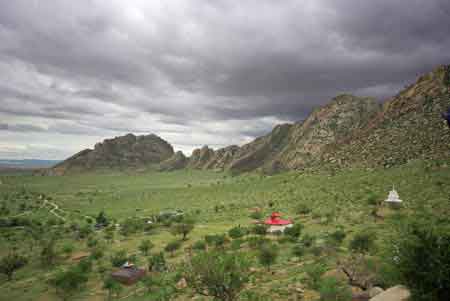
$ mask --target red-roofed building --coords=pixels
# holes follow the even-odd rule
[[[269,218],[264,221],[264,225],[265,224],[269,226],[268,232],[270,233],[277,232],[277,231],[284,232],[285,229],[293,226],[293,224],[292,220],[286,220],[281,218],[281,214],[277,212],[273,212]]]

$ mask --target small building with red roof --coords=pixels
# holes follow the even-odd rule
[[[269,226],[268,230],[266,230],[270,233],[279,232],[284,232],[285,229],[293,226],[293,221],[291,220],[286,220],[281,218],[281,214],[277,212],[273,212],[270,217],[265,220],[264,224]]]

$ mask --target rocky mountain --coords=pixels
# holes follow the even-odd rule
[[[331,145],[327,151],[321,159],[323,163],[336,163],[340,166],[358,165],[367,166],[383,166],[387,167],[404,163],[414,159],[448,158],[450,154],[450,130],[441,116],[450,106],[450,66],[441,66],[428,74],[421,76],[416,83],[408,87],[391,99],[384,103],[381,111],[371,120],[367,126],[359,130],[353,135],[347,139]]]
[[[127,135],[111,139],[107,139],[102,142],[95,145],[94,149],[86,149],[78,153],[64,161],[56,165],[51,169],[51,173],[60,175],[72,172],[77,172],[101,169],[132,168],[139,168],[154,164],[158,164],[170,158],[174,155],[173,147],[166,141],[155,135],[148,135],[136,136],[132,134]]]
[[[382,105],[370,97],[358,97],[346,94],[337,96],[328,104],[313,111],[306,120],[293,124],[277,125],[272,132],[241,147],[235,146],[215,151],[206,147],[195,151],[187,167],[202,169],[218,169],[239,172],[258,170],[268,173],[287,170],[321,167],[325,165],[341,167],[346,166],[389,166],[401,164],[413,159],[426,158],[441,158],[450,156],[450,132],[440,114],[446,111],[450,104],[449,88],[450,84],[450,67],[442,66],[421,77],[416,82]]]
[[[450,66],[442,66],[421,77],[416,82],[382,105],[371,97],[359,97],[346,94],[337,96],[326,105],[315,110],[302,122],[278,125],[268,134],[242,146],[235,145],[216,150],[211,149],[207,146],[194,150],[189,159],[181,152],[174,153],[171,145],[155,135],[141,136],[128,135],[107,140],[96,145],[93,150],[84,150],[54,167],[51,171],[57,174],[63,174],[69,171],[81,171],[102,168],[122,168],[155,165],[162,171],[168,171],[185,168],[223,170],[237,173],[258,170],[267,173],[272,173],[283,170],[293,170],[315,168],[326,166],[336,167],[361,166],[391,166],[405,163],[412,159],[431,158],[448,158],[450,154],[450,131],[441,116],[450,106]]]

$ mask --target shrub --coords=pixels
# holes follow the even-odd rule
[[[150,240],[146,239],[146,240],[141,241],[140,245],[138,247],[142,254],[146,256],[151,248],[153,248],[154,245],[153,244]]]
[[[7,278],[8,281],[12,280],[13,275],[15,271],[21,268],[27,264],[27,258],[18,254],[13,253],[8,255],[4,257],[0,260],[0,273],[4,274],[8,277]]]
[[[237,227],[235,227],[229,230],[228,233],[229,236],[234,239],[240,238],[246,235],[247,233],[246,229],[243,228],[239,226]]]
[[[260,211],[255,211],[250,214],[250,218],[257,220],[259,220],[263,218],[263,213]]]
[[[295,240],[299,238],[303,229],[303,225],[300,223],[297,223],[292,226],[292,227],[284,229],[284,234]]]
[[[304,245],[300,243],[298,243],[294,245],[292,249],[292,253],[296,256],[301,257],[304,255],[306,250],[305,249]]]
[[[247,240],[250,248],[254,248],[252,249],[258,248],[262,245],[266,243],[270,243],[270,240],[264,237],[253,236],[249,236]]]
[[[270,270],[270,266],[275,262],[278,256],[278,249],[274,244],[270,244],[266,243],[266,244],[261,245],[259,250],[258,257],[260,264],[264,265],[267,269],[268,271]]]
[[[267,226],[262,224],[257,224],[259,225],[254,225],[251,229],[251,233],[259,235],[266,235],[268,227]]]
[[[97,246],[91,250],[91,258],[96,260],[101,259],[104,255],[104,247],[99,245]]]
[[[368,253],[374,246],[375,235],[372,233],[366,233],[362,232],[357,234],[356,234],[350,243],[350,249],[355,252],[360,253]]]
[[[231,249],[234,250],[238,250],[240,249],[243,242],[241,239],[234,239],[231,243]]]
[[[336,301],[346,301],[351,300],[352,294],[350,288],[346,284],[339,281],[333,277],[327,277],[321,281],[319,286],[320,300],[323,301],[327,301],[331,300]]]
[[[185,278],[188,284],[197,294],[210,296],[218,300],[231,301],[236,300],[240,292],[249,280],[249,273],[250,262],[244,254],[240,253],[224,253],[217,250],[212,252],[203,252],[193,257],[185,267]]]
[[[161,252],[150,256],[150,258],[148,260],[148,267],[149,271],[160,272],[166,271],[167,270],[167,266],[163,251]]]
[[[173,255],[175,251],[179,249],[181,246],[181,241],[177,240],[175,240],[168,243],[167,244],[164,249],[166,252],[170,252]]]
[[[108,300],[110,300],[114,294],[117,295],[122,291],[122,286],[115,280],[110,277],[108,277],[104,279],[103,285],[103,289],[108,291]]]
[[[186,240],[188,234],[194,229],[194,225],[195,223],[193,219],[185,218],[184,217],[181,221],[171,225],[171,233],[175,235],[180,235],[182,236],[182,240]]]
[[[321,262],[315,264],[309,265],[305,267],[305,271],[308,277],[308,283],[311,288],[315,290],[319,289],[320,285],[320,281],[323,274],[326,272],[327,268],[325,264]]]
[[[112,266],[116,267],[120,267],[129,259],[125,250],[119,250],[121,251],[116,251],[111,257],[110,259]]]
[[[310,207],[305,204],[301,203],[300,204],[299,203],[295,209],[296,213],[299,214],[308,214],[312,212],[310,211],[312,211]]]
[[[206,245],[205,241],[201,240],[197,241],[192,245],[192,247],[195,251],[196,250],[204,250],[206,249]]]
[[[302,237],[301,241],[302,245],[304,245],[306,247],[311,247],[314,243],[316,239],[315,236],[309,235],[310,234],[306,234]]]
[[[74,247],[73,244],[69,243],[66,243],[62,248],[62,252],[68,256],[74,251]]]
[[[226,238],[225,234],[218,234],[214,235],[206,235],[205,237],[205,241],[208,245],[218,247],[223,247],[227,239]]]
[[[165,274],[158,274],[160,275],[155,275],[144,277],[141,281],[146,289],[148,294],[150,294],[150,300],[161,301],[167,301],[172,300],[172,296],[176,293],[176,288],[174,284],[175,282],[169,275]]]
[[[393,247],[390,256],[390,265],[394,266],[395,272],[399,275],[399,280],[410,288],[412,295],[412,300],[429,301],[446,300],[450,300],[450,220],[448,217],[442,220],[438,220],[435,216],[426,216],[422,217],[415,217],[406,223],[406,225],[399,231],[398,236],[394,242],[392,242]]]
[[[56,274],[54,278],[50,280],[50,284],[55,287],[58,295],[62,296],[63,300],[67,299],[72,295],[80,291],[83,286],[84,286],[88,279],[87,275],[80,269],[76,267],[73,267],[66,271],[61,271]]]
[[[346,235],[345,231],[341,228],[339,228],[330,234],[328,238],[330,239],[333,244],[340,245],[343,241],[345,239]]]

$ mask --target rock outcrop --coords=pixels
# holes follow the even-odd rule
[[[81,172],[93,170],[104,169],[140,168],[154,164],[158,164],[170,158],[174,153],[173,147],[167,142],[154,134],[148,135],[136,136],[132,134],[127,135],[104,140],[102,143],[97,143],[93,149],[87,149],[78,153],[50,169],[49,173],[60,175],[73,172]]]
[[[185,168],[188,162],[188,158],[180,151],[177,151],[173,156],[166,160],[160,163],[158,170],[161,171],[172,171],[181,169]]]

